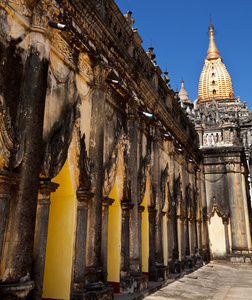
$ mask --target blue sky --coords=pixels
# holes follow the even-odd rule
[[[180,90],[180,84],[182,76],[185,83],[185,88],[189,94],[189,98],[193,101],[197,98],[199,77],[203,67],[208,47],[209,41],[207,33],[211,14],[214,27],[216,32],[215,39],[217,47],[221,55],[232,80],[235,97],[240,96],[242,102],[247,101],[249,109],[252,109],[252,0],[190,0],[130,0],[130,9],[135,20],[133,27],[137,27],[139,33],[143,40],[142,46],[147,51],[152,40],[157,63],[164,73],[166,64],[171,86],[175,90]],[[124,15],[129,9],[129,0],[114,0]]]

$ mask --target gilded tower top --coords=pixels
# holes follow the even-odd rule
[[[209,32],[209,45],[203,69],[200,76],[198,92],[198,101],[216,99],[221,99],[234,98],[234,94],[233,89],[231,78],[225,66],[222,62],[223,61],[216,46],[214,38],[214,27],[210,19],[210,24],[208,28]]]
[[[209,47],[207,52],[207,56],[206,59],[209,60],[216,59],[220,58],[222,62],[222,60],[221,55],[220,57],[219,52],[215,43],[214,34],[214,25],[213,27],[212,23],[210,19],[210,24],[208,28],[209,34]]]

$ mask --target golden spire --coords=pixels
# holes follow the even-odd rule
[[[200,76],[198,94],[198,100],[200,101],[216,99],[230,99],[234,98],[234,94],[233,89],[231,78],[223,63],[218,50],[215,44],[214,37],[214,28],[212,24],[210,18],[209,33],[210,39],[208,53],[207,51],[207,56],[205,60],[203,69]]]
[[[212,25],[211,18],[211,14],[210,17],[210,24],[208,28],[209,32],[209,47],[207,52],[207,56],[206,59],[209,60],[216,59],[220,58],[222,62],[222,60],[221,55],[220,57],[219,52],[215,43],[214,36],[214,26]]]

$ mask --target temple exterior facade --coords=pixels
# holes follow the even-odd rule
[[[132,293],[146,289],[149,281],[163,281],[169,278],[169,274],[182,272],[184,268],[193,268],[213,257],[250,260],[251,243],[250,234],[249,160],[250,156],[249,111],[233,95],[231,81],[225,91],[225,97],[218,99],[219,83],[216,79],[215,94],[201,89],[197,105],[192,106],[190,101],[181,108],[179,97],[170,87],[167,70],[163,74],[156,62],[152,46],[146,53],[141,45],[142,39],[132,26],[134,22],[130,11],[123,15],[113,0],[80,1],[66,0],[2,0],[0,6],[0,145],[0,299],[113,299],[114,293]],[[244,113],[239,119],[221,113],[221,103],[229,103],[232,111],[241,106]],[[212,49],[206,60],[212,63],[220,59]],[[216,236],[221,238],[221,250]]]
[[[251,175],[250,171],[251,159],[251,111],[248,110],[246,103],[242,104],[239,97],[235,99],[231,78],[223,62],[215,43],[214,34],[214,27],[210,21],[209,30],[209,46],[203,69],[200,76],[198,94],[198,99],[193,102],[190,100],[182,82],[179,94],[181,106],[185,109],[191,121],[195,124],[195,128],[199,135],[199,145],[203,158],[205,185],[206,192],[207,214],[209,225],[209,238],[211,255],[213,259],[222,258],[226,257],[228,260],[239,262],[251,261]]]

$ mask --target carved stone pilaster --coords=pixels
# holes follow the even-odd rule
[[[137,261],[135,265],[134,264],[135,262],[131,260],[130,253],[129,243],[130,239],[129,240],[130,215],[135,204],[130,203],[122,202],[122,241],[121,246],[122,244],[121,268],[120,291],[122,292],[133,293],[142,290],[146,289],[148,286],[148,279],[146,275],[142,275],[141,271],[140,262]],[[138,222],[141,218],[141,215],[144,208],[141,206],[139,206],[137,212],[138,210]],[[139,240],[135,240],[134,242],[137,243],[137,246],[140,252],[141,246],[139,249]],[[141,228],[139,223],[137,227],[138,235]],[[136,270],[138,271],[132,270],[132,265],[140,269]]]
[[[162,240],[162,218],[161,213],[164,206],[164,199],[162,199],[161,186],[161,169],[160,162],[161,154],[159,140],[160,142],[159,126],[155,126],[154,130],[153,147],[153,153],[152,176],[152,183],[153,203],[157,211],[155,219],[155,263],[159,265],[163,265],[163,243],[160,243],[160,240]]]
[[[104,128],[105,106],[105,92],[104,88],[105,84],[105,71],[101,65],[96,65],[93,69],[94,76],[93,79],[93,89],[90,95],[91,99],[91,117],[89,143],[89,159],[95,163],[92,169],[92,173],[94,186],[92,187],[92,191],[94,194],[93,200],[89,202],[88,218],[87,237],[86,270],[86,289],[92,291],[103,290],[105,287],[101,280],[102,276],[101,243],[102,245],[102,208],[104,169]]]
[[[130,265],[129,259],[130,261],[129,252],[129,222],[130,212],[134,206],[136,204],[134,204],[127,202],[123,202],[121,203],[122,213],[122,221],[121,248],[121,277],[128,276],[129,274],[129,263]]]
[[[76,192],[77,200],[77,220],[75,238],[74,260],[73,273],[73,281],[72,292],[71,294],[73,299],[77,299],[86,292],[85,286],[86,266],[86,244],[87,230],[88,208],[88,203],[93,199],[94,195],[92,192],[84,190],[80,190]]]
[[[172,213],[172,220],[173,238],[173,256],[172,254],[173,259],[178,259],[179,255],[178,244],[178,236],[177,219],[177,214],[176,201],[172,201],[172,209],[171,207]]]
[[[173,256],[173,240],[174,242],[173,235],[173,214],[169,211],[167,214],[167,231],[168,251],[168,262],[172,260]]]
[[[152,277],[152,273],[155,272],[156,267],[155,254],[155,223],[157,211],[154,207],[148,207],[149,217],[149,279],[152,280],[156,278],[154,274]],[[153,279],[151,278],[154,277]]]
[[[138,200],[138,194],[137,171],[137,154],[138,156],[137,147],[137,135],[138,123],[136,114],[138,105],[138,99],[135,98],[130,100],[128,104],[127,127],[127,131],[130,145],[129,149],[128,164],[128,172],[127,177],[129,193],[128,197],[130,202],[134,205],[131,211],[130,210],[129,239],[130,271],[132,276],[139,274],[140,270],[140,254],[138,244],[136,241],[140,240],[139,239]]]
[[[198,248],[199,254],[202,255],[202,222],[201,220],[197,220],[196,222],[197,226],[196,225],[197,229],[197,236],[198,246],[197,244]]]
[[[55,192],[59,185],[50,181],[40,181],[39,188],[37,208],[36,218],[35,233],[34,241],[33,258],[33,278],[35,282],[35,286],[33,292],[33,299],[37,300],[41,299],[43,291],[43,283],[45,260],[46,250],[48,227],[49,214],[50,198],[50,193]]]
[[[20,177],[14,203],[10,208],[10,216],[6,241],[4,248],[5,253],[2,271],[4,275],[3,284],[9,283],[22,286],[27,284],[26,289],[23,293],[24,300],[29,293],[30,287],[30,279],[28,274],[32,274],[32,259],[36,217],[38,191],[39,185],[39,175],[41,163],[44,113],[47,82],[50,45],[50,39],[45,29],[41,27],[38,32],[36,28],[31,30],[24,70],[24,75],[22,85],[22,108],[23,114],[20,115],[22,127],[25,133],[24,148],[24,154],[22,162],[17,171]],[[8,299],[16,299],[15,291],[10,289]],[[24,282],[20,283],[21,278],[25,278]],[[15,239],[11,238],[15,235]]]
[[[195,254],[196,248],[196,238],[195,225],[195,221],[192,217],[189,221],[189,230],[190,244],[189,242],[190,246],[190,255],[192,258]]]

